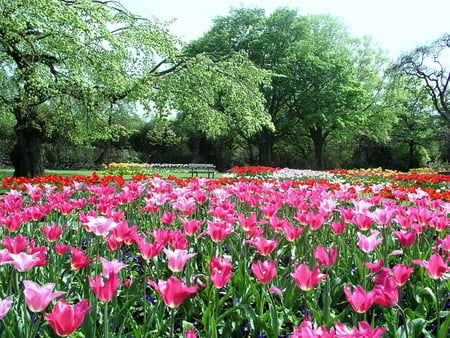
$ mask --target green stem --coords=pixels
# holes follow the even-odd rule
[[[170,311],[170,338],[173,338],[174,336],[175,319],[175,309],[171,308]]]
[[[437,317],[436,332],[439,333],[440,327],[440,308],[439,306],[438,281],[436,278],[434,281],[434,289],[436,301],[436,313]]]
[[[407,321],[406,316],[402,308],[402,307],[397,304],[396,307],[399,311],[402,317],[404,324],[405,331],[406,337],[409,337],[409,334],[407,325]]]
[[[267,286],[266,290],[265,290],[269,296],[270,301],[269,305],[270,309],[271,325],[272,332],[273,336],[278,337],[279,333],[278,316],[278,315],[275,302],[271,293],[268,286]]]
[[[146,318],[147,308],[146,310],[147,304],[146,290],[147,282],[147,260],[144,260],[143,264],[143,275],[144,279],[142,284],[143,286],[143,312],[144,316],[143,321],[144,325],[147,325],[147,316]]]
[[[109,337],[109,326],[108,309],[108,303],[107,301],[104,305],[104,319],[103,317],[104,323],[104,337],[107,338]]]
[[[324,297],[322,297],[323,303],[324,324],[328,324],[330,319],[330,306],[331,302],[330,289],[330,278],[328,277],[326,278],[325,279],[325,284]]]

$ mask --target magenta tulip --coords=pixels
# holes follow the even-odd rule
[[[329,275],[320,273],[319,269],[319,265],[315,265],[311,272],[306,264],[302,264],[297,267],[291,275],[294,281],[302,290],[306,292],[311,290],[323,279]]]
[[[157,285],[154,281],[148,279],[148,284],[155,288],[157,292],[161,295],[165,304],[170,308],[173,309],[178,307],[182,304],[186,297],[197,292],[197,288],[193,286],[194,287],[189,287],[184,283],[179,280],[175,277],[171,276],[167,281],[159,280]]]
[[[266,284],[270,283],[276,274],[276,267],[277,259],[273,262],[269,260],[265,260],[265,261],[261,263],[261,261],[257,261],[257,263],[252,264],[251,268],[253,275],[257,278],[260,283]]]
[[[45,314],[45,318],[56,334],[62,337],[67,337],[82,325],[86,314],[90,311],[91,307],[88,305],[88,301],[89,300],[85,299],[73,306],[69,304],[63,299],[59,299],[56,303],[54,307],[53,312]]]

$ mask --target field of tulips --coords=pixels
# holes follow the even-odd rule
[[[69,177],[49,176],[32,179],[4,178],[0,192],[0,337],[6,337],[237,337],[433,337],[444,338],[449,336],[450,316],[449,263],[450,257],[450,176],[417,173],[407,174],[374,170],[316,172],[264,167],[231,168],[229,176],[218,179],[193,178],[185,179],[137,176],[127,181],[121,176],[83,176]]]

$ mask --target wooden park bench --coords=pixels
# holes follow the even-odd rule
[[[214,166],[216,165],[210,164],[209,164],[189,163],[191,164],[188,164],[188,168],[189,168],[191,173],[191,177],[194,177],[194,175],[197,177],[199,173],[207,174],[209,179],[212,176],[213,179],[216,171]]]

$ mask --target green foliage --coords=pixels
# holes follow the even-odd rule
[[[258,90],[260,85],[268,82],[269,73],[259,69],[242,54],[235,53],[217,62],[202,54],[196,55],[186,61],[186,67],[178,72],[169,75],[166,82],[161,84],[160,95],[166,99],[170,106],[181,112],[181,118],[188,120],[209,137],[217,137],[236,130],[248,136],[253,135],[264,127],[273,128],[269,116],[264,110],[264,99]]]
[[[264,113],[262,96],[257,89],[268,80],[267,73],[258,69],[242,55],[235,55],[216,63],[202,56],[193,57],[180,55],[179,41],[167,33],[167,29],[157,21],[148,20],[131,14],[117,2],[44,0],[37,2],[29,0],[11,1],[0,0],[0,10],[4,19],[0,24],[0,103],[1,121],[9,113],[13,114],[17,122],[16,132],[19,138],[29,138],[31,134],[40,142],[44,137],[53,140],[62,138],[75,144],[92,144],[98,142],[116,142],[134,130],[129,126],[133,118],[134,104],[139,103],[150,116],[156,110],[160,116],[165,116],[175,110],[182,110],[195,118],[199,128],[212,137],[226,133],[230,127],[243,129],[249,136],[264,127],[271,127],[270,120]],[[30,160],[22,157],[23,151],[17,148],[16,164]]]
[[[380,69],[381,59],[368,41],[361,42],[351,38],[341,21],[329,16],[300,16],[297,11],[286,8],[278,8],[267,18],[263,9],[231,9],[229,16],[215,19],[212,29],[201,38],[189,44],[186,52],[196,54],[203,53],[214,60],[221,60],[231,52],[245,53],[256,66],[271,72],[270,84],[260,88],[266,100],[265,111],[269,114],[275,130],[263,129],[254,136],[242,135],[242,139],[258,148],[260,161],[267,153],[269,163],[259,163],[270,165],[274,145],[288,137],[294,140],[302,138],[306,134],[314,143],[319,158],[329,135],[360,125],[364,121],[376,121],[375,113],[371,111],[372,119],[363,108],[364,101],[371,97],[374,87],[373,81],[380,81]]]

